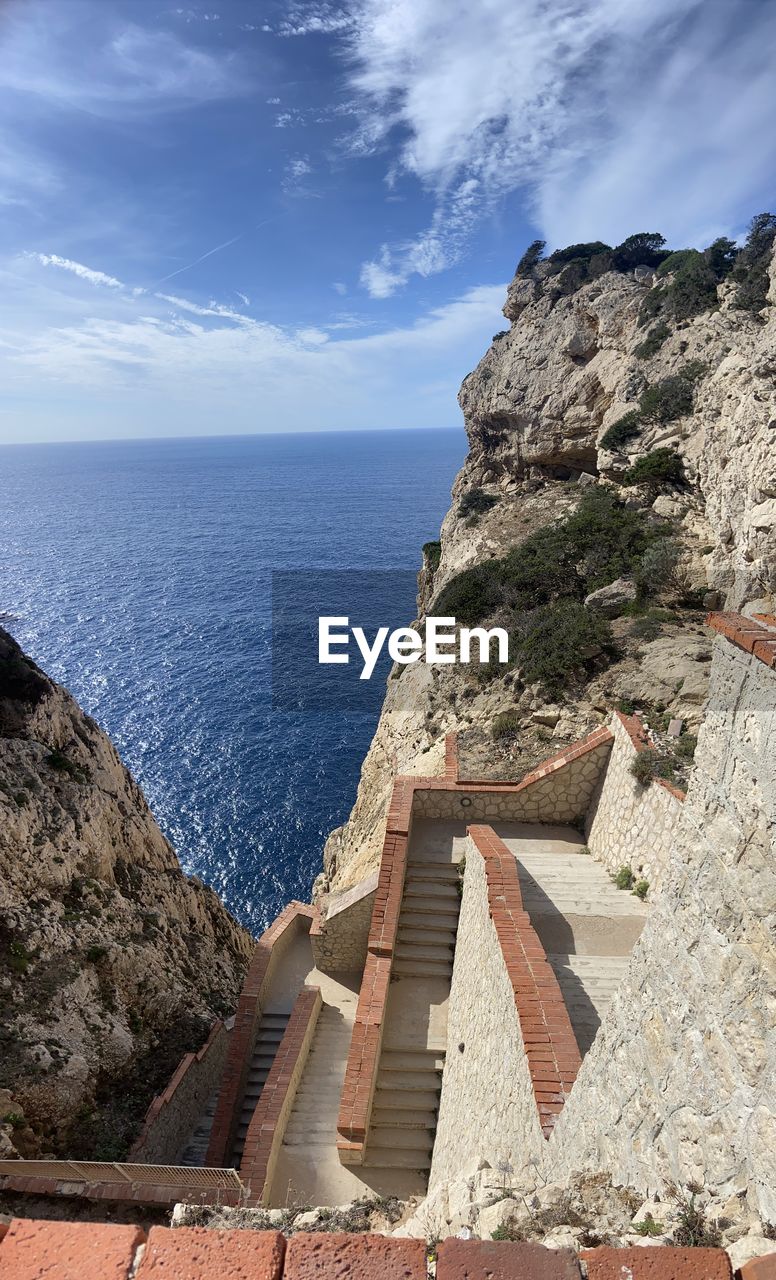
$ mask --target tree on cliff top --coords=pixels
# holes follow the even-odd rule
[[[534,268],[542,261],[546,244],[544,240],[537,239],[532,242],[521,257],[516,269],[516,275],[521,276],[529,275]]]

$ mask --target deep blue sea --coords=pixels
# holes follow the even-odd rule
[[[308,899],[327,833],[346,818],[354,800],[361,764],[374,731],[384,686],[376,686],[367,711],[275,711],[271,704],[271,573],[298,569],[300,598],[319,571],[418,570],[422,542],[436,537],[466,445],[463,431],[394,431],[23,446],[0,448],[0,621],[47,672],[69,688],[84,708],[105,728],[138,781],[187,872],[198,874],[215,888],[238,918],[258,932],[291,897]],[[416,616],[412,574],[398,574],[391,609],[396,627]],[[285,597],[295,582],[284,573]]]

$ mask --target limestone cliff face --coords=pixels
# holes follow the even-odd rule
[[[646,359],[635,354],[647,332],[638,315],[647,291],[660,286],[651,272],[607,273],[566,296],[542,287],[541,269],[531,278],[514,278],[503,310],[510,323],[464,382],[459,396],[471,450],[453,486],[453,503],[441,530],[441,557],[437,569],[426,563],[420,577],[419,611],[422,617],[445,584],[464,568],[505,554],[533,531],[573,511],[587,486],[608,484],[633,507],[650,508],[673,525],[685,593],[737,609],[757,599],[772,601],[776,583],[773,531],[776,517],[776,263],[773,259],[767,305],[758,315],[736,308],[732,281],[719,284],[717,307],[675,325],[655,354]],[[599,723],[614,700],[650,698],[694,728],[699,720],[708,678],[709,646],[699,607],[633,645],[623,620],[614,625],[623,656],[558,707],[550,707],[538,687],[518,691],[511,675],[480,685],[459,668],[414,665],[390,680],[381,719],[363,770],[357,801],[348,823],[331,835],[325,854],[325,882],[338,889],[354,882],[377,863],[392,775],[440,773],[443,733],[453,729],[466,731],[478,752],[494,754],[488,731],[496,713],[512,707],[522,716],[521,757],[510,762],[514,771]],[[607,428],[637,406],[642,391],[690,365],[697,367],[693,411],[668,422],[646,425],[616,453],[601,447]],[[688,483],[658,494],[623,485],[626,470],[641,456],[665,447],[681,455]],[[478,489],[496,502],[474,520],[458,511],[462,496]]]
[[[1,1121],[13,1117],[0,1132],[0,1148],[34,1155],[52,1151],[108,1158],[121,1156],[153,1094],[164,1085],[183,1052],[202,1043],[213,1018],[234,1008],[252,943],[209,888],[184,874],[143,796],[106,736],[65,691],[39,670],[6,632],[0,631],[0,1093]]]

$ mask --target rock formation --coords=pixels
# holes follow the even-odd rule
[[[438,546],[427,547],[420,576],[419,613],[440,613],[447,587],[465,569],[497,559],[575,512],[585,494],[606,489],[627,508],[666,525],[676,562],[652,590],[652,608],[630,617],[626,601],[634,583],[618,581],[619,599],[608,609],[616,651],[605,664],[592,659],[584,678],[568,682],[561,700],[513,668],[481,680],[460,667],[411,666],[392,672],[378,729],[364,764],[356,803],[348,823],[329,838],[319,890],[348,888],[377,864],[392,775],[441,773],[444,733],[457,729],[473,767],[496,769],[501,755],[512,774],[600,724],[613,704],[641,706],[654,716],[681,719],[692,731],[699,722],[708,680],[709,648],[700,606],[735,608],[773,599],[776,583],[773,529],[776,512],[776,258],[759,267],[765,287],[755,309],[742,309],[735,273],[712,285],[709,299],[696,314],[650,326],[673,283],[683,279],[678,271],[610,270],[581,282],[576,263],[553,273],[551,260],[514,277],[504,310],[511,327],[496,337],[476,369],[464,380],[459,397],[471,450],[453,486],[453,504],[444,521]],[[638,483],[630,468],[659,452],[658,462],[678,467],[682,482]],[[494,745],[494,720],[510,708],[520,732]],[[648,390],[664,398],[650,414],[638,413]],[[676,404],[664,401],[679,388]]]
[[[100,727],[26,656],[8,633],[0,633],[0,1154],[41,1155],[49,1152],[101,1159],[123,1157],[151,1098],[166,1082],[184,1051],[200,1047],[214,1018],[234,1009],[253,940],[230,916],[213,891],[194,877],[186,877],[139,789]]]

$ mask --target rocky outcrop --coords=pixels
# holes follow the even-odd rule
[[[435,567],[425,556],[417,608],[422,618],[446,584],[465,568],[506,554],[539,528],[551,526],[576,508],[583,493],[604,483],[629,504],[669,523],[679,556],[666,602],[674,613],[639,628],[619,617],[612,627],[621,657],[567,696],[553,727],[535,718],[549,699],[538,686],[520,687],[513,674],[481,681],[459,667],[431,667],[422,662],[392,673],[376,735],[364,764],[356,805],[347,824],[329,837],[320,888],[345,889],[377,865],[392,776],[441,773],[443,734],[459,729],[476,756],[504,757],[490,735],[495,716],[507,709],[518,711],[522,724],[518,746],[506,750],[508,773],[596,727],[613,703],[645,700],[696,728],[707,687],[710,652],[699,605],[737,607],[772,601],[776,587],[773,525],[776,512],[776,259],[767,304],[759,314],[737,308],[733,282],[719,284],[717,306],[676,324],[651,354],[643,354],[647,327],[639,317],[647,292],[660,286],[653,272],[607,272],[567,295],[543,287],[541,266],[532,278],[514,278],[504,310],[511,327],[496,338],[476,369],[465,379],[459,396],[471,449],[453,487],[453,503],[441,529],[441,554]],[[693,371],[692,405],[678,416],[644,423],[614,450],[601,442],[610,427],[637,406],[644,390],[689,368]],[[660,448],[679,455],[686,479],[682,485],[649,486],[626,483],[626,472],[640,459]]]
[[[165,1084],[183,1052],[201,1046],[215,1017],[234,1009],[253,940],[231,917],[210,888],[183,873],[173,850],[161,833],[141,791],[96,723],[25,655],[10,635],[0,630],[0,1101],[4,1150],[14,1146],[28,1156],[51,1152],[112,1159],[124,1154],[153,1095]]]

